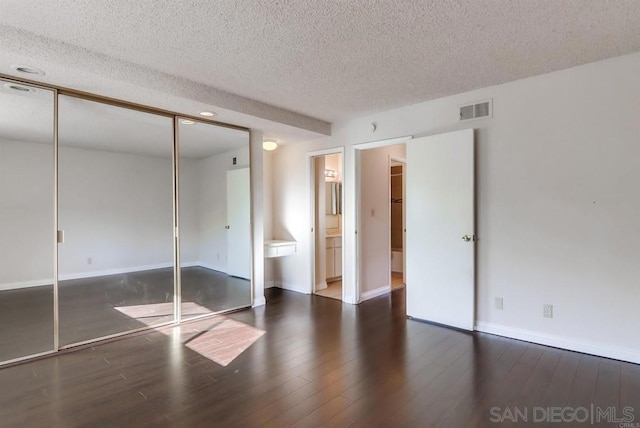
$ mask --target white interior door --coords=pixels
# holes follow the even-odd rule
[[[249,168],[244,168],[227,171],[227,273],[233,276],[250,279],[251,275],[251,236],[250,213],[250,175]]]
[[[449,133],[415,139],[407,142],[406,201],[406,261],[407,269],[406,278],[407,316],[473,331],[475,294],[474,167],[474,143],[473,128]]]

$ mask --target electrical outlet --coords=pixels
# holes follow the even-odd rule
[[[496,297],[495,300],[495,309],[498,310],[503,310],[503,298],[499,297]]]
[[[543,307],[543,316],[547,318],[553,318],[553,305],[549,304],[544,304]]]
[[[237,165],[237,157],[233,157],[232,162],[233,165]]]

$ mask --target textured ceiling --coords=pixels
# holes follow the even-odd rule
[[[334,121],[501,83],[633,52],[640,51],[640,6],[637,0],[482,0],[467,1],[421,0],[284,1],[280,0],[193,1],[0,0],[0,23],[184,79],[326,121]]]

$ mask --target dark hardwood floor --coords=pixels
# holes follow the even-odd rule
[[[62,346],[137,329],[143,327],[173,320],[173,268],[137,272],[63,281],[59,282],[59,302],[60,342]],[[44,286],[0,292],[0,362],[23,356],[47,351],[53,349],[53,286]],[[183,319],[209,312],[217,312],[251,305],[250,281],[201,267],[187,267],[182,269]]]
[[[274,289],[267,290],[267,305],[226,316],[267,332],[226,367],[189,348],[195,337],[204,334],[220,321],[202,320],[0,370],[0,427],[241,427],[264,426],[331,427],[524,426],[524,421],[497,424],[491,420],[496,411],[505,416],[505,409],[529,409],[529,426],[559,425],[532,422],[532,407],[562,406],[615,408],[620,418],[624,406],[634,407],[635,422],[640,421],[640,366],[479,333],[467,333],[405,319],[404,288],[354,307],[335,300]],[[596,422],[595,426],[621,426]]]

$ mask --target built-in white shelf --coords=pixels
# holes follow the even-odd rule
[[[264,246],[264,258],[270,258],[281,257],[297,253],[297,242],[288,240],[266,240]]]

